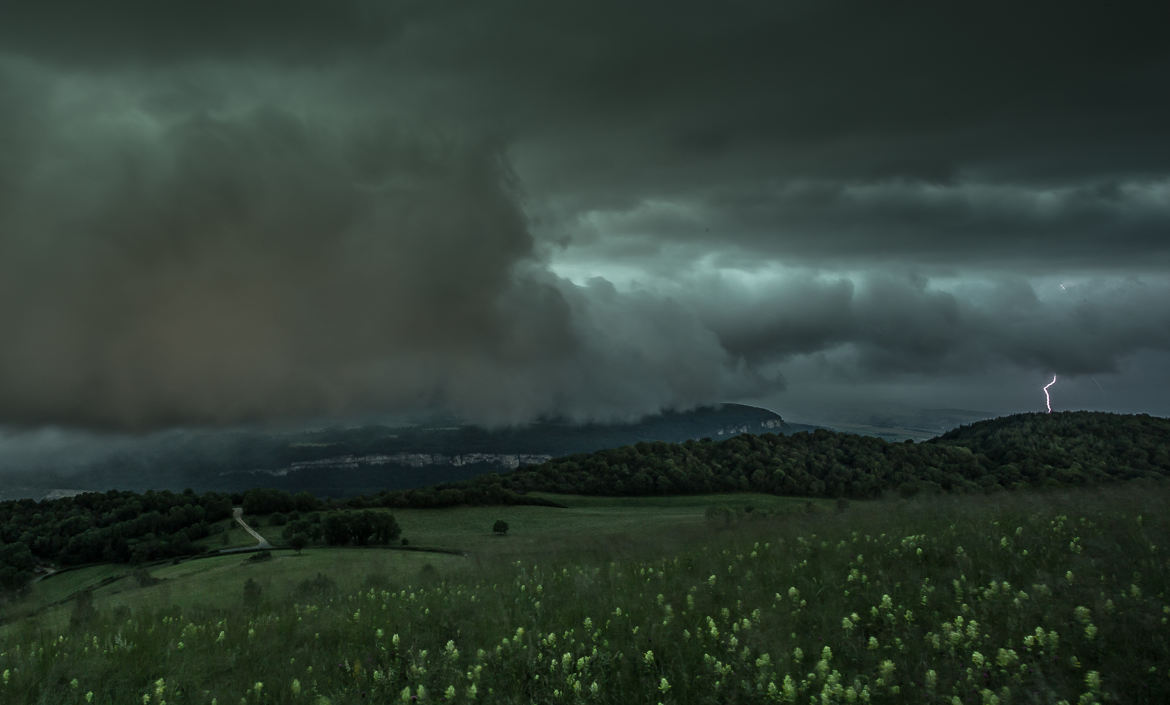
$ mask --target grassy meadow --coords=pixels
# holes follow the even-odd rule
[[[1108,488],[855,502],[840,511],[834,504],[756,495],[656,498],[553,497],[570,508],[503,507],[394,511],[410,544],[467,551],[467,556],[379,549],[306,549],[302,555],[280,550],[264,563],[233,555],[154,566],[149,576],[162,582],[141,587],[125,566],[96,566],[42,580],[21,603],[7,607],[8,624],[0,629],[0,703],[48,703],[257,705],[263,703],[705,703],[1170,703],[1170,564],[1167,560],[1169,486],[1134,482]],[[716,503],[738,510],[738,519],[710,521],[705,510]],[[87,585],[96,585],[89,599],[50,606]],[[512,527],[507,537],[492,536],[491,523],[502,518]]]

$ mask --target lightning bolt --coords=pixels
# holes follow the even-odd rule
[[[1048,389],[1055,384],[1057,379],[1056,375],[1054,374],[1052,381],[1045,385],[1043,389],[1046,398],[1047,414],[1052,412],[1050,395]]]

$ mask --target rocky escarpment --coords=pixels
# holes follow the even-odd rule
[[[261,471],[276,476],[283,476],[293,473],[311,470],[351,470],[364,467],[391,466],[418,468],[439,466],[446,467],[463,467],[475,465],[484,465],[500,469],[513,470],[524,465],[536,465],[550,460],[552,456],[536,454],[469,453],[452,455],[428,453],[396,453],[390,454],[355,455],[350,454],[313,460],[295,462],[284,468]]]

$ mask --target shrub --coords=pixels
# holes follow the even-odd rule
[[[318,572],[315,577],[301,581],[294,589],[294,594],[298,599],[307,600],[322,598],[333,594],[337,592],[337,586],[335,582],[322,573]]]

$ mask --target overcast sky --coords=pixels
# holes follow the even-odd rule
[[[1012,412],[1044,409],[1042,386],[1057,374],[1052,406],[1170,414],[1170,57],[1164,3],[671,2],[418,2],[274,0],[179,2],[4,1],[0,19],[0,426],[130,430],[375,413],[450,412],[483,424],[517,423],[544,416],[615,419],[721,401],[759,403],[793,420],[828,420],[836,413],[898,406]]]

